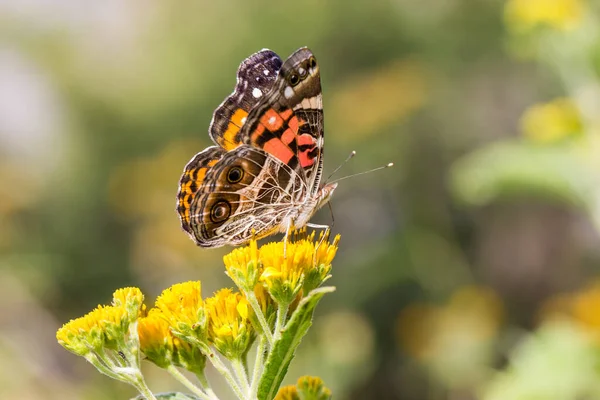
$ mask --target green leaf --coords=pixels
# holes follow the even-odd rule
[[[185,394],[178,392],[167,392],[165,393],[155,394],[156,399],[161,400],[199,400],[199,398],[195,396],[189,394]],[[136,397],[132,400],[143,400],[147,399],[142,395],[140,395]]]
[[[281,338],[275,341],[265,364],[265,368],[259,383],[258,394],[258,400],[270,400],[274,398],[287,372],[290,363],[293,358],[296,349],[311,325],[314,309],[322,297],[326,294],[334,291],[335,287],[325,287],[313,290],[302,300],[283,329]]]

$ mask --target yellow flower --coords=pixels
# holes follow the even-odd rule
[[[270,294],[279,302],[286,304],[290,304],[302,287],[304,275],[305,271],[312,266],[312,258],[314,251],[314,246],[310,243],[306,241],[292,243],[288,241],[284,256],[284,242],[270,243],[261,247],[260,256],[265,268],[261,276],[261,280],[266,283]]]
[[[206,359],[198,347],[190,345],[190,344],[173,335],[169,323],[160,310],[154,307],[148,314],[148,316],[140,319],[138,325],[138,332],[140,340],[140,348],[147,358],[161,368],[165,368],[172,364],[183,367],[193,372],[201,372],[204,368]]]
[[[266,285],[271,296],[278,302],[289,305],[304,286],[306,291],[316,288],[326,280],[331,267],[331,262],[336,254],[339,236],[334,239],[333,243],[329,243],[328,238],[322,237],[315,243],[314,232],[306,238],[291,240],[286,243],[282,242],[270,243],[261,247],[259,251],[259,257],[264,269],[260,278]],[[292,234],[303,237],[303,232]]]
[[[306,293],[318,287],[330,277],[329,273],[331,270],[331,264],[337,252],[340,238],[340,235],[336,235],[332,243],[329,242],[329,233],[325,237],[321,234],[316,244],[314,262],[313,267],[307,271],[303,289]],[[314,231],[307,240],[312,241],[314,237]]]
[[[255,285],[255,286],[253,291],[258,301],[258,303],[263,314],[268,318],[271,313],[275,311],[276,306],[273,301],[273,300],[264,286],[260,283]]]
[[[578,26],[582,19],[585,7],[583,0],[510,0],[506,3],[505,12],[505,18],[510,28],[515,31],[519,32],[531,30],[539,25],[545,25],[558,30],[565,30],[572,29]]]
[[[253,237],[248,246],[235,249],[231,252],[223,257],[223,260],[226,268],[227,274],[239,288],[245,291],[253,290],[251,289],[257,284],[259,275],[262,271],[262,266],[259,261],[257,243]]]
[[[298,379],[297,383],[297,387],[303,399],[326,400],[330,399],[332,395],[331,391],[325,386],[323,381],[318,377],[307,376],[303,376]]]
[[[171,332],[169,324],[162,314],[160,310],[156,309],[151,309],[147,317],[140,318],[138,324],[138,332],[140,343],[140,348],[147,358],[161,368],[165,368],[171,364],[174,347],[173,340],[174,338]]]
[[[578,321],[599,338],[600,338],[600,282],[597,281],[591,284],[582,291],[575,295],[573,302],[573,314]]]
[[[113,300],[112,305],[125,308],[128,312],[130,316],[131,322],[135,321],[139,317],[144,316],[146,307],[143,303],[144,296],[140,289],[135,287],[128,287],[124,288],[118,289],[113,293]]]
[[[489,366],[492,360],[495,340],[503,317],[503,310],[501,301],[495,293],[483,287],[467,286],[456,291],[451,297],[448,303],[440,307],[428,304],[412,305],[402,311],[398,320],[399,340],[405,351],[426,365],[438,379],[449,385],[462,385],[470,382]]]
[[[542,308],[541,313],[542,320],[563,319],[568,319],[576,323],[588,332],[596,342],[600,343],[600,280],[596,280],[581,290],[577,292],[569,294],[559,294],[554,296],[547,301]]]
[[[298,391],[295,385],[289,385],[280,388],[274,400],[300,400],[300,395],[299,397]]]
[[[100,351],[103,347],[112,348],[116,348],[123,339],[127,332],[129,321],[125,308],[113,306],[100,306],[84,316],[70,321],[62,326],[57,332],[56,337],[59,343],[68,350],[78,355],[84,356],[91,351]]]
[[[202,329],[204,324],[203,317],[203,302],[201,296],[201,285],[200,281],[189,281],[182,283],[176,284],[164,290],[156,300],[155,307],[162,311],[163,316],[176,331],[187,335],[198,328]]]
[[[521,118],[521,130],[525,136],[535,142],[544,144],[551,143],[582,133],[582,125],[580,113],[576,106],[571,100],[564,98],[559,98],[547,103],[534,105],[527,110]]]
[[[253,338],[252,326],[250,322],[250,310],[248,302],[240,293],[233,293],[231,289],[221,289],[215,293],[213,297],[206,299],[205,305],[208,321],[208,333],[209,339],[214,345],[217,350],[230,359],[236,359],[241,357],[245,353]]]
[[[303,376],[298,379],[297,385],[289,385],[280,388],[274,400],[303,400],[307,399],[314,400],[329,400],[332,395],[330,390],[326,387],[325,387],[323,382],[319,377]]]

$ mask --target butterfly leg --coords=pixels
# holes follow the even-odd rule
[[[286,257],[287,251],[286,253],[288,239],[290,232],[291,229],[293,229],[293,223],[291,219],[288,222],[286,229],[286,232],[284,238],[284,260]]]
[[[327,204],[328,205],[331,217],[331,223],[330,227],[333,227],[335,223],[335,220],[331,203],[331,201],[328,201]]]

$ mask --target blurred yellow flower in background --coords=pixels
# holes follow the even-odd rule
[[[540,310],[540,319],[544,322],[549,320],[568,319],[575,323],[588,332],[597,343],[600,343],[600,280],[596,280],[580,290],[576,292],[556,295],[547,300]]]
[[[182,231],[175,212],[175,203],[178,182],[182,172],[185,160],[189,160],[194,154],[194,149],[201,150],[206,146],[195,140],[181,140],[171,142],[153,156],[133,158],[116,166],[111,172],[107,190],[108,201],[114,214],[134,230],[130,248],[131,267],[137,274],[140,280],[149,280],[145,283],[152,286],[176,271],[184,268],[191,269],[203,264],[213,266],[220,257],[219,252],[199,252],[196,247]]]
[[[281,387],[276,395],[275,400],[329,400],[332,396],[331,390],[325,386],[321,378],[312,376],[301,376],[295,385],[289,385]]]
[[[280,388],[275,398],[275,400],[300,400],[300,398],[297,389],[295,385],[288,385]]]
[[[583,126],[580,113],[575,103],[571,100],[567,98],[559,98],[547,103],[536,104],[527,109],[523,115],[520,122],[522,134],[532,141],[542,144],[547,144],[557,142],[563,139],[582,134]]]
[[[475,286],[466,286],[456,291],[445,305],[441,306],[426,304],[413,304],[404,309],[399,316],[397,323],[399,343],[406,352],[429,367],[442,380],[451,385],[470,382],[478,377],[485,371],[484,367],[491,362],[493,342],[497,335],[503,318],[503,306],[498,296],[488,288]]]
[[[423,106],[427,98],[426,75],[424,65],[416,60],[396,60],[374,71],[365,72],[360,75],[350,77],[347,82],[340,85],[338,90],[334,91],[328,106],[327,113],[332,123],[332,129],[343,133],[345,139],[364,137],[377,134],[380,130],[400,121]]]
[[[572,29],[578,26],[583,17],[585,6],[583,1],[579,0],[510,0],[506,3],[505,10],[505,16],[508,26],[514,31],[521,32],[530,30],[540,25],[545,25],[555,29],[562,30]]]

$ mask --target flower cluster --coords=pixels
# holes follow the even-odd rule
[[[329,400],[332,395],[330,390],[326,387],[321,379],[317,377],[305,376],[299,378],[296,385],[290,385],[282,387],[277,394],[274,400]]]
[[[136,288],[119,289],[114,293],[112,305],[98,307],[88,314],[64,325],[57,333],[58,342],[68,350],[87,359],[98,369],[107,375],[133,385],[148,399],[156,398],[147,386],[140,371],[141,357],[168,371],[200,399],[213,400],[218,398],[212,390],[204,372],[208,360],[224,378],[239,399],[273,398],[281,383],[283,375],[274,380],[272,370],[286,370],[300,340],[288,340],[295,335],[304,336],[303,325],[322,296],[334,288],[319,288],[330,276],[331,264],[337,251],[339,235],[332,242],[326,233],[315,239],[315,235],[300,231],[292,234],[289,241],[267,244],[260,247],[254,239],[246,247],[235,249],[224,257],[226,272],[240,291],[227,288],[219,290],[211,297],[202,299],[200,280],[176,284],[164,290],[157,299],[153,308],[147,311],[142,292]],[[330,393],[318,378],[300,378],[297,387],[282,389],[277,398],[329,399]],[[246,357],[253,343],[257,343],[254,367],[249,377]],[[200,384],[194,384],[177,369],[182,368],[195,374]]]

